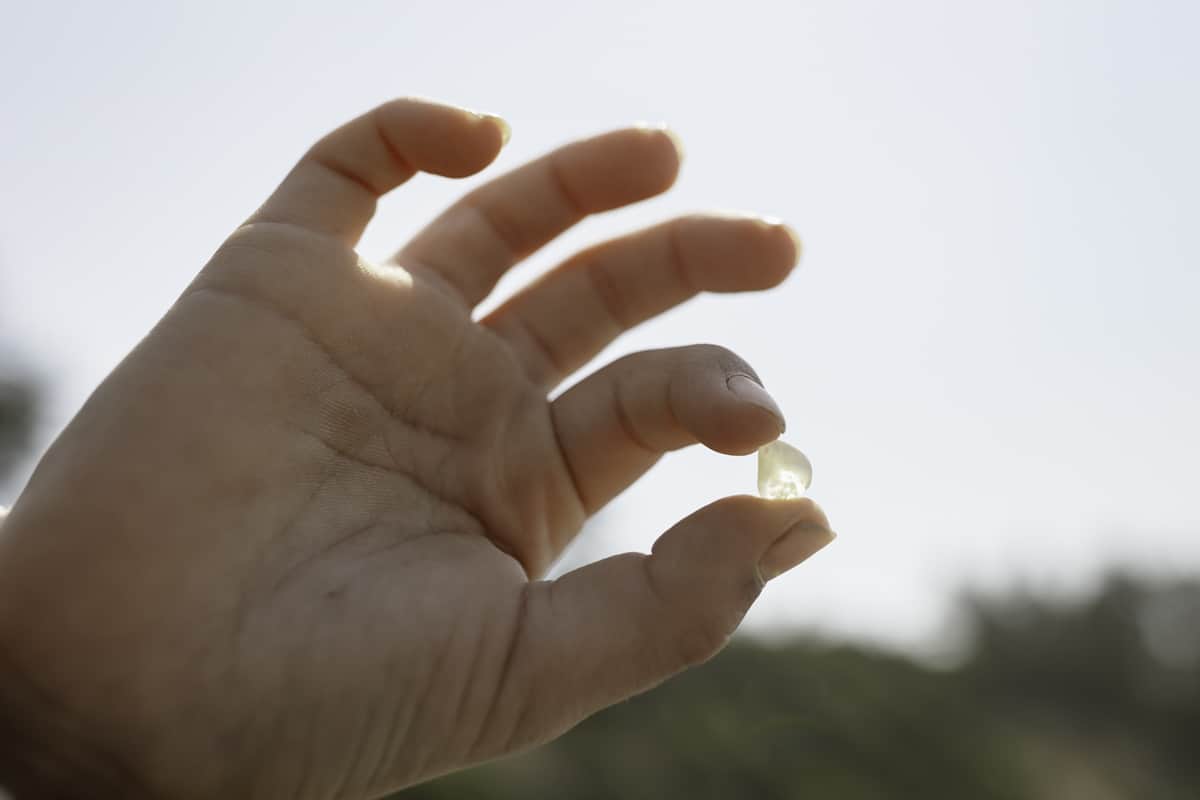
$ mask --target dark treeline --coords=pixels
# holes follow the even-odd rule
[[[839,800],[930,798],[1105,800],[1119,798],[1196,799],[1200,793],[1200,581],[1152,582],[1114,575],[1093,597],[1070,605],[1024,596],[965,600],[974,640],[964,661],[956,668],[934,669],[897,655],[800,639],[775,647],[740,639],[708,664],[683,674],[654,691],[597,714],[549,746],[402,792],[402,800],[527,800],[532,797],[601,798],[829,798]]]
[[[25,453],[30,444],[33,430],[37,395],[34,384],[30,381],[8,375],[5,360],[0,357],[0,483]]]

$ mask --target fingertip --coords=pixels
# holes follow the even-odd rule
[[[685,152],[681,137],[664,123],[638,123],[635,129],[646,135],[653,152],[648,160],[660,168],[654,176],[653,192],[656,194],[664,192],[674,184],[678,177]]]
[[[752,454],[761,446],[779,437],[780,431],[775,417],[765,410],[757,407],[741,404],[701,437],[700,442],[713,451],[726,455],[744,456]]]
[[[674,421],[690,435],[690,441],[697,441],[717,452],[732,455],[744,455],[752,452],[758,447],[779,437],[785,428],[784,415],[768,392],[762,387],[751,366],[732,352],[719,346],[699,345],[686,350],[686,358],[672,376],[668,396],[674,410]]]
[[[788,529],[763,555],[757,565],[758,572],[765,583],[792,569],[802,563],[832,542],[836,537],[836,533],[826,527],[806,522],[799,522]]]
[[[497,115],[467,111],[473,121],[471,134],[459,147],[460,160],[440,170],[426,169],[448,178],[464,178],[477,174],[493,163],[511,139],[511,127],[507,121]]]
[[[766,273],[766,277],[769,282],[768,288],[781,284],[798,265],[803,249],[803,245],[798,233],[789,225],[776,217],[763,217],[760,221],[765,228],[769,238],[771,251],[770,266]]]
[[[718,514],[726,517],[726,523],[741,523],[748,519],[757,520],[764,514],[771,515],[779,513],[766,500],[753,494],[745,493],[740,493],[723,497],[702,508],[701,512]]]
[[[748,455],[761,446],[778,438],[786,428],[783,414],[766,390],[747,376],[738,374],[726,379],[723,399],[715,398],[701,410],[705,418],[696,428],[698,438],[704,445],[717,452],[729,455]]]
[[[491,165],[511,140],[512,132],[511,125],[502,117],[493,113],[469,112],[476,118],[478,127],[481,131],[476,137],[484,143],[476,157],[465,163],[461,174],[447,175],[447,177],[468,177],[477,173]]]
[[[793,528],[799,526],[823,529],[833,535],[828,517],[818,503],[809,497],[781,499],[768,499],[754,494],[742,493],[721,498],[698,510],[694,515],[710,515],[722,526],[752,525],[765,527],[776,531],[767,541],[773,542]]]
[[[786,429],[786,421],[782,411],[772,397],[762,385],[747,375],[735,374],[726,379],[726,387],[738,401],[760,411],[766,412],[769,416],[775,427],[774,435],[768,441],[784,433]]]
[[[667,136],[675,150],[677,167],[682,165],[685,158],[686,152],[681,136],[675,131],[669,127],[663,126],[661,130]]]
[[[791,516],[793,525],[808,525],[830,530],[830,524],[829,519],[819,504],[809,496],[796,498],[784,499],[771,499],[766,502],[777,504]]]
[[[784,539],[795,529],[813,529],[826,531],[827,538],[832,537],[825,514],[810,499],[770,500],[752,494],[738,494],[724,497],[710,503],[689,515],[666,532],[654,545],[653,552],[667,556],[674,554],[704,561],[717,557],[725,558],[728,565],[740,564],[750,566],[761,562],[766,553]]]
[[[394,98],[378,107],[376,120],[383,140],[416,170],[451,178],[463,178],[477,173],[493,162],[507,140],[508,124],[500,116],[415,96]],[[406,146],[403,151],[396,143],[399,136],[404,136]]]
[[[822,509],[808,497],[783,500],[769,500],[751,495],[744,494],[723,498],[695,513],[704,517],[705,523],[729,543],[728,547],[737,549],[755,564],[755,570],[761,585],[799,565],[832,542],[837,537]],[[737,532],[736,541],[728,541],[729,532]]]
[[[485,113],[481,115],[483,119],[487,120],[498,130],[500,138],[498,151],[507,145],[511,139],[512,133],[511,125],[505,119],[498,115]]]
[[[788,226],[778,219],[740,210],[723,210],[681,217],[676,219],[679,251],[698,289],[719,292],[738,292],[770,289],[782,283],[794,268],[798,251],[794,234]]]
[[[792,245],[792,255],[790,259],[793,267],[798,266],[803,253],[803,243],[801,238],[794,228],[785,224],[780,225],[786,233]]]

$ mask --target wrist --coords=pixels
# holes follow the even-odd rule
[[[11,641],[5,626],[0,625],[0,800],[61,800],[122,798],[148,800],[149,794],[123,765],[111,757],[72,715],[19,666],[10,650]],[[2,534],[7,510],[0,506],[0,538]],[[0,587],[0,606],[10,603]],[[7,618],[12,611],[10,607],[0,614],[0,618]],[[36,624],[36,619],[28,619],[25,624]]]
[[[107,755],[53,700],[15,669],[9,659],[0,650],[0,789],[9,796],[4,800],[71,800],[87,798],[148,798],[148,794],[121,764]]]

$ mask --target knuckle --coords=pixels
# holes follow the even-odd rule
[[[288,256],[293,255],[311,242],[312,234],[296,226],[285,223],[260,220],[243,224],[233,231],[222,244],[221,250],[243,248],[274,256]]]
[[[716,622],[714,618],[705,618],[680,631],[675,640],[675,655],[678,661],[686,666],[701,664],[709,660],[726,645],[732,632]]]
[[[193,288],[222,289],[233,292],[240,292],[252,297],[265,298],[281,295],[281,286],[298,287],[318,286],[325,287],[331,276],[344,274],[357,266],[357,258],[340,247],[336,242],[291,224],[271,221],[256,221],[244,224],[234,231],[220,246],[193,284]]]
[[[612,362],[609,368],[616,380],[623,381],[644,371],[659,371],[676,360],[674,347],[661,349],[643,350],[622,356]]]
[[[614,278],[607,260],[591,258],[581,262],[580,268],[593,292],[600,302],[602,308],[619,330],[626,330],[635,324],[636,316],[630,311],[628,299],[622,292],[618,282]]]
[[[675,643],[675,655],[680,662],[689,666],[705,662],[722,650],[726,645],[748,610],[761,593],[763,584],[756,570],[751,569],[744,572],[727,585],[718,598],[714,598],[693,612],[688,623],[679,629]]]
[[[738,607],[741,611],[734,623],[734,628],[739,623],[741,618],[759,597],[764,585],[761,575],[756,566],[751,569],[736,583],[735,590]]]
[[[417,105],[425,105],[429,103],[422,98],[410,95],[400,95],[391,98],[381,103],[374,108],[375,113],[383,115],[396,112]]]

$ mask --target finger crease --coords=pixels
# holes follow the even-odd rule
[[[636,429],[634,423],[629,415],[620,390],[620,381],[616,380],[612,382],[612,403],[617,421],[624,434],[635,446],[657,457],[662,454],[659,449],[651,447]]]
[[[674,384],[674,380],[668,380],[663,385],[663,402],[673,431],[686,431],[687,429],[680,420],[674,403],[671,389]],[[682,444],[677,444],[671,449],[678,449]]]
[[[553,403],[548,406],[550,410],[550,427],[555,440],[556,447],[570,481],[578,502],[585,511],[585,515],[589,515],[598,509],[594,505],[585,499],[581,483],[577,474],[576,468],[564,444],[559,427],[557,412],[559,406]],[[560,553],[565,544],[557,541],[556,546]]]
[[[338,446],[321,437],[302,428],[296,429],[317,442],[334,455],[349,463],[362,468],[372,469],[389,474],[401,476],[416,488],[423,491],[449,508],[462,512],[475,526],[477,531],[481,533],[487,529],[480,518],[464,504],[448,496],[423,479],[417,471],[403,465],[396,455],[388,437],[382,436],[384,445],[389,457],[389,465],[377,462]]]
[[[598,297],[605,313],[611,322],[615,325],[617,333],[625,332],[633,325],[633,321],[629,319],[622,293],[613,279],[610,271],[603,266],[603,262],[589,261],[584,265],[583,270],[593,290]]]
[[[323,156],[313,153],[310,157],[310,163],[343,180],[361,189],[372,198],[378,198],[383,192],[376,187],[370,184],[363,178],[347,168]]]
[[[687,266],[683,253],[680,232],[680,225],[677,223],[670,226],[668,237],[668,243],[670,251],[670,261],[674,269],[676,280],[689,296],[698,293]]]
[[[564,205],[576,219],[581,219],[589,214],[587,209],[570,188],[558,162],[554,159],[550,159],[547,163],[547,171],[552,184],[559,195]]]
[[[327,557],[333,551],[348,544],[352,541],[370,533],[379,527],[379,521],[372,518],[369,522],[354,529],[286,567],[275,580],[268,595],[276,595],[286,583],[312,565]]]
[[[531,376],[540,383],[556,380],[567,372],[564,365],[560,363],[558,358],[547,340],[519,313],[512,313],[510,317],[527,341],[532,344],[537,357],[542,363],[542,370],[544,374]]]
[[[344,375],[349,383],[368,397],[393,420],[419,433],[453,444],[461,443],[461,438],[450,431],[440,430],[424,424],[384,400],[377,389],[372,387],[342,363],[328,346],[318,338],[310,326],[301,318],[272,303],[264,301],[245,291],[209,283],[190,289],[184,294],[199,295],[207,293],[251,306],[260,311],[274,315],[292,325],[303,338],[319,351],[326,361]]]
[[[528,244],[520,226],[507,218],[493,206],[473,200],[468,197],[463,200],[464,207],[477,215],[506,251],[504,261],[510,264],[518,260],[527,253]]]
[[[527,628],[530,595],[534,584],[527,583],[521,586],[520,598],[512,623],[509,642],[487,710],[482,717],[477,735],[467,751],[469,757],[477,753],[491,727],[495,722],[493,718],[502,697],[510,682],[513,665],[524,633]],[[514,735],[511,731],[509,737]]]
[[[381,119],[381,112],[378,108],[373,116],[373,124],[375,132],[398,171],[400,180],[395,180],[396,184],[400,183],[404,176],[413,174],[417,171],[396,147],[386,132],[386,128]]]
[[[642,564],[647,586],[652,596],[658,605],[664,607],[668,604],[658,584],[653,567],[653,555],[643,556]]]

